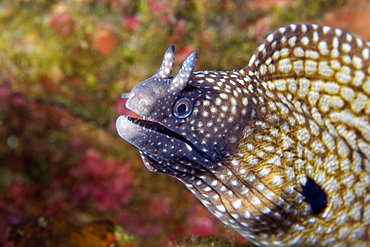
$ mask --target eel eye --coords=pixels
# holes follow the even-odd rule
[[[184,118],[190,115],[193,109],[193,103],[191,99],[187,97],[183,97],[183,98],[178,99],[174,105],[173,110],[173,114],[178,118]]]

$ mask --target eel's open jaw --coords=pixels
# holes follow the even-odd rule
[[[190,142],[185,138],[173,131],[167,128],[161,124],[153,120],[148,117],[142,115],[136,110],[138,109],[133,109],[133,105],[130,106],[129,102],[135,94],[131,92],[122,94],[122,98],[127,99],[125,103],[125,108],[123,113],[124,115],[119,117],[116,123],[116,127],[119,135],[124,139],[132,144],[136,146],[135,144],[131,142],[132,138],[135,133],[139,134],[144,132],[149,136],[149,131],[153,136],[154,132],[155,132],[177,139],[186,143]],[[141,148],[137,146],[139,149]]]
[[[124,116],[119,116],[116,122],[116,126],[118,133],[122,138],[141,149],[138,145],[135,145],[135,141],[139,136],[144,140],[147,138],[146,135],[153,134],[163,135],[168,137],[173,138],[192,146],[192,144],[185,138],[179,134],[167,128],[159,123],[149,119],[149,118],[142,116],[138,117]]]
[[[209,155],[198,148],[183,136],[155,121],[146,120],[122,115],[117,118],[116,127],[118,134],[125,140],[136,147],[144,153],[151,154],[156,157],[160,157],[164,160],[173,160],[175,156],[180,159],[188,160],[190,159],[200,164],[214,160]]]

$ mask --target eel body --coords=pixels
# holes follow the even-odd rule
[[[139,149],[144,164],[150,171],[168,174],[178,179],[220,220],[256,244],[262,246],[370,246],[370,57],[370,44],[339,29],[311,24],[293,24],[277,30],[268,36],[257,49],[246,67],[232,71],[194,71],[198,54],[194,52],[187,57],[178,73],[171,76],[175,57],[173,45],[166,51],[159,71],[150,78],[137,85],[122,97],[128,99],[126,106],[143,118],[120,116],[115,124],[121,137]]]

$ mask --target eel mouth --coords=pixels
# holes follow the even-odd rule
[[[197,147],[190,141],[181,135],[174,131],[166,127],[159,123],[144,117],[140,116],[141,118],[134,117],[128,116],[124,116],[127,120],[128,121],[137,126],[154,131],[156,132],[178,140],[184,143],[190,147],[191,149],[210,161],[214,160],[206,153],[201,150]]]
[[[124,105],[122,113],[124,113],[122,115],[126,117],[128,121],[129,121],[134,124],[142,127],[146,129],[149,129],[165,135],[179,140],[191,146],[193,146],[190,141],[185,138],[179,134],[167,128],[161,124],[147,117],[138,114],[127,107],[126,104],[128,99],[127,98],[123,98]]]
[[[174,138],[183,142],[196,149],[192,143],[191,142],[181,135],[173,131],[157,122],[154,121],[142,116],[140,116],[141,118],[126,116],[128,121],[129,121],[134,124],[150,130],[155,131],[164,135]]]

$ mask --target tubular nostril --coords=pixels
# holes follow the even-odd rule
[[[121,98],[126,99],[124,98],[130,99],[134,94],[131,92],[127,92],[129,93],[123,93],[121,96]]]

